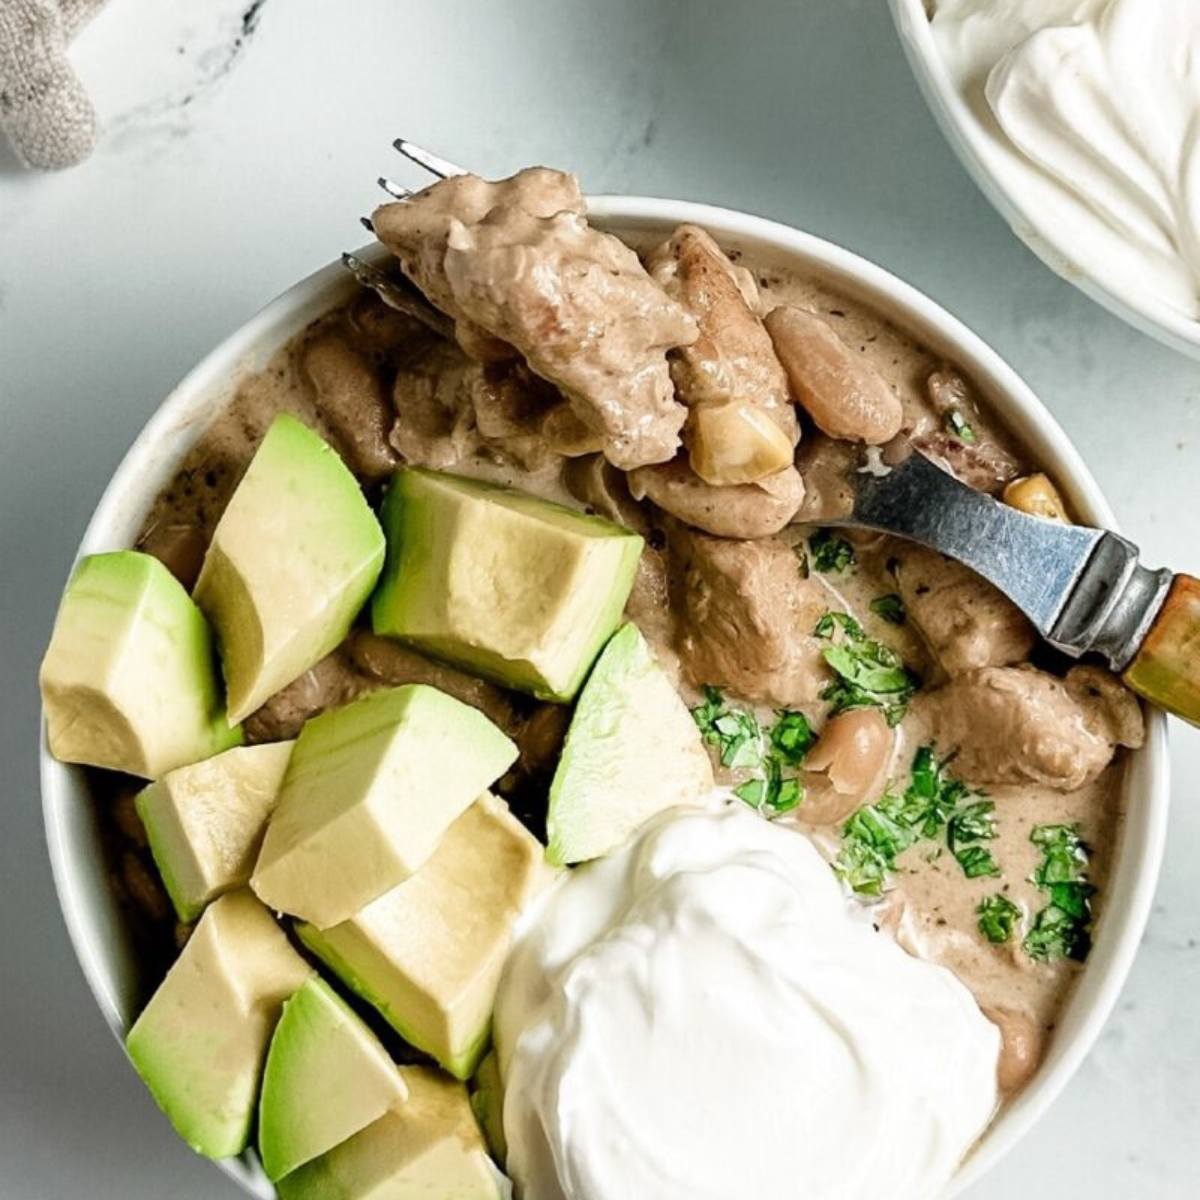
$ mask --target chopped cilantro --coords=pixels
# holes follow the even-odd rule
[[[1088,856],[1088,849],[1079,836],[1078,825],[1053,825],[1037,825],[1031,831],[1029,840],[1043,851],[1043,861],[1035,871],[1031,881],[1044,889],[1055,883],[1075,883],[1085,878]]]
[[[704,703],[692,709],[692,715],[706,743],[717,747],[721,765],[733,769],[758,765],[762,756],[762,731],[754,714],[745,710],[727,707],[721,694],[717,689],[707,686],[703,689]]]
[[[826,529],[818,529],[809,536],[809,558],[812,568],[823,573],[839,573],[854,565],[856,560],[853,546],[846,540]]]
[[[852,815],[843,828],[842,848],[834,864],[835,871],[857,893],[868,896],[880,895],[898,856],[920,839],[937,837],[953,816],[960,800],[968,794],[967,785],[945,774],[945,762],[938,763],[932,746],[924,746],[917,751],[912,764],[910,783],[903,794],[887,793],[874,805],[863,806]]]
[[[1077,825],[1035,825],[1029,839],[1042,850],[1043,858],[1030,880],[1047,893],[1050,901],[1036,915],[1023,943],[1026,953],[1036,960],[1050,962],[1064,957],[1084,961],[1090,950],[1091,898],[1097,890],[1087,880],[1088,848],[1081,838]]]
[[[891,624],[899,626],[904,624],[906,620],[906,609],[900,596],[895,593],[889,593],[875,598],[870,603],[870,609],[883,620]]]
[[[977,440],[976,434],[959,409],[951,408],[945,413],[945,425],[948,431],[965,444],[974,444]]]
[[[945,773],[946,762],[937,762],[932,745],[926,745],[917,751],[913,761],[910,784],[904,795],[905,819],[927,838],[936,838],[954,812],[960,800],[968,794],[967,785]]]
[[[774,816],[780,815],[796,808],[803,798],[803,788],[797,778],[783,778],[779,762],[771,756],[765,763],[766,776],[753,778],[734,789],[734,794],[750,806]]]
[[[728,706],[719,690],[707,685],[703,690],[704,702],[691,710],[704,741],[716,747],[720,765],[730,770],[753,772],[752,776],[734,788],[734,794],[752,807],[770,816],[778,816],[795,808],[803,801],[804,790],[798,778],[784,775],[784,768],[799,767],[816,737],[802,712],[780,709],[774,725],[765,731],[752,711]]]
[[[778,719],[770,732],[770,743],[776,755],[788,765],[797,766],[802,762],[816,740],[816,736],[804,714],[793,710],[780,710],[777,715]]]
[[[997,893],[982,900],[976,908],[979,930],[988,941],[995,944],[1001,944],[1009,942],[1022,914],[1018,905],[1001,893]]]
[[[873,897],[881,896],[888,876],[895,867],[897,857],[913,843],[915,835],[912,829],[896,816],[895,805],[898,797],[886,794],[877,805],[860,807],[849,819],[842,829],[843,840],[842,847],[833,865],[835,871],[857,894]]]
[[[814,635],[823,638],[833,640],[839,631],[844,634],[847,640],[854,641],[865,639],[865,632],[856,619],[849,614],[842,612],[830,610],[821,617],[814,629]]]
[[[832,703],[832,714],[857,708],[876,707],[881,709],[889,725],[896,725],[903,717],[917,682],[894,651],[878,642],[868,639],[857,621],[848,614],[830,611],[824,614],[814,629],[815,635],[833,642],[822,651],[825,660],[837,676],[820,695]]]
[[[970,845],[954,852],[955,857],[967,878],[990,877],[999,877],[1001,873],[990,851],[985,847],[978,845]]]
[[[1049,962],[1065,957],[1082,962],[1087,958],[1091,948],[1091,938],[1087,925],[1074,916],[1051,903],[1039,911],[1034,919],[1033,926],[1023,940],[1023,948],[1030,957],[1038,961]]]

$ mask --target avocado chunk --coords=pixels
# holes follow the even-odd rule
[[[375,633],[396,637],[434,656],[547,700],[567,701],[574,697],[599,649],[615,629],[629,594],[643,543],[640,536],[619,526],[509,488],[418,468],[402,468],[395,476],[381,511],[388,543],[388,560],[371,608]]]
[[[172,770],[138,794],[135,801],[155,862],[180,920],[191,923],[216,896],[248,884],[270,813],[274,807],[294,742],[289,741],[231,749],[210,759]]]
[[[384,536],[356,481],[333,448],[293,416],[276,416],[216,527],[194,591],[195,599],[216,630],[227,687],[231,722],[241,721],[340,644],[376,582],[384,557]]]
[[[308,721],[300,732],[250,885],[267,905],[323,928],[340,923],[420,869],[453,823],[517,759],[517,747],[479,711],[428,685],[409,685],[377,691]]]
[[[103,767],[150,779],[176,767],[210,756],[241,741],[241,730],[231,729],[225,718],[211,635],[203,615],[165,566],[150,555],[130,550],[88,556],[79,561],[67,585],[39,675],[51,753],[61,761]]]
[[[400,1069],[410,1095],[407,1102],[383,1115],[371,1125],[331,1151],[279,1180],[276,1189],[283,1200],[508,1200],[512,1187],[490,1160],[470,1108],[465,1088],[434,1069],[414,1066]]]
[[[492,1010],[502,968],[510,948],[513,926],[526,904],[555,876],[545,864],[543,846],[511,815],[503,801],[487,793],[458,818],[428,862],[417,873],[344,922],[323,931],[305,923],[297,927],[298,936],[342,981],[376,1007],[405,1040],[427,1053],[459,1079],[469,1079],[487,1047]]]
[[[376,1037],[325,981],[313,977],[287,1001],[272,1038],[264,1072],[259,1114],[259,1150],[265,1173],[275,1181],[360,1132],[394,1106],[406,1100],[408,1093],[397,1067]]]
[[[696,803],[713,785],[711,763],[693,718],[655,659],[636,625],[625,624],[605,647],[579,697],[550,790],[547,823],[549,860],[557,864],[574,863],[600,857],[624,842],[629,835],[655,813],[671,807]]]
[[[222,896],[207,908],[179,957],[127,1035],[126,1049],[135,1067],[180,1137],[199,1153],[214,1160],[239,1154],[247,1145],[266,1050],[285,1000],[314,973],[289,943],[269,912],[246,889]]]
[[[483,1132],[492,1156],[503,1167],[507,1159],[507,1144],[503,1121],[503,1087],[496,1054],[494,1049],[483,1058],[476,1073],[470,1098],[472,1110]]]

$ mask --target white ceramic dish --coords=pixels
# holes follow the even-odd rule
[[[1158,340],[1190,356],[1200,358],[1200,322],[1149,296],[1120,295],[1101,273],[1085,270],[1068,255],[1041,220],[1036,204],[1003,178],[995,167],[1004,151],[959,94],[939,53],[930,26],[926,0],[888,0],[909,63],[928,104],[949,143],[977,185],[1018,236],[1051,269],[1126,322]]]
[[[926,297],[874,265],[830,243],[773,222],[717,208],[660,199],[597,196],[589,204],[594,223],[634,238],[661,237],[685,220],[707,227],[725,246],[738,246],[763,265],[789,266],[821,276],[849,295],[878,307],[925,344],[962,366],[1037,458],[1050,470],[1084,519],[1112,528],[1114,518],[1098,487],[1064,433],[1020,378],[974,334]],[[1068,1005],[1047,1059],[1032,1084],[990,1129],[956,1179],[950,1194],[960,1194],[1020,1139],[1062,1089],[1096,1039],[1129,970],[1149,912],[1162,855],[1168,799],[1165,721],[1159,713],[1151,716],[1147,746],[1131,760],[1124,806],[1127,814],[1088,969]],[[80,545],[81,554],[131,545],[149,505],[241,375],[261,367],[279,347],[314,318],[354,292],[355,285],[338,265],[330,265],[289,289],[208,355],[167,398],[125,457],[104,494]],[[82,968],[109,1025],[119,1038],[130,1025],[140,995],[139,970],[106,878],[93,801],[84,772],[51,759],[43,740],[41,755],[42,792],[49,851],[62,908]],[[271,1188],[252,1162],[232,1161],[220,1165],[252,1194],[270,1198]],[[383,259],[378,247],[362,253],[377,262]]]

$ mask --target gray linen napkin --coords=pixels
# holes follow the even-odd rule
[[[79,27],[101,7],[105,0],[0,0],[0,122],[21,162],[31,168],[43,170],[66,168],[88,157],[95,140],[95,115],[91,102],[66,59],[66,47]]]

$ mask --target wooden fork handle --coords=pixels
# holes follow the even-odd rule
[[[1126,684],[1145,699],[1195,725],[1200,725],[1200,580],[1188,575],[1180,574],[1175,576],[1162,607],[1136,655],[1122,677]]]

